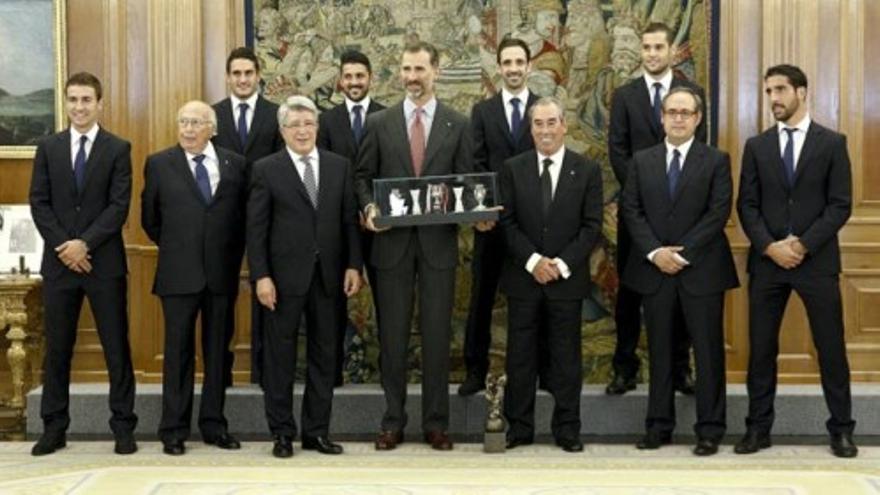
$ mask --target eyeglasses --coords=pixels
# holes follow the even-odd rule
[[[207,125],[213,123],[208,120],[189,118],[179,118],[177,121],[179,127],[184,128],[191,126],[194,128],[201,128]]]
[[[697,114],[697,112],[689,110],[664,110],[662,113],[671,119],[680,119],[685,120],[689,119]]]

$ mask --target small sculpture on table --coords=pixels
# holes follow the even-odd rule
[[[496,375],[490,372],[486,378],[486,390],[485,394],[487,402],[487,417],[484,436],[484,452],[489,453],[503,453],[506,449],[506,440],[505,436],[506,422],[502,413],[503,407],[504,389],[506,382],[506,374]]]

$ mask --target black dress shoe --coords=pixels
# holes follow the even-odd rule
[[[227,432],[224,432],[219,435],[212,437],[205,437],[204,442],[210,445],[214,445],[221,449],[230,450],[237,450],[241,448],[240,442]]]
[[[571,453],[583,452],[584,448],[582,441],[576,437],[571,438],[560,438],[556,439],[557,446],[561,447],[563,451]]]
[[[66,447],[66,434],[62,433],[60,434],[44,433],[34,445],[30,453],[34,456],[41,456],[51,454],[57,450]]]
[[[279,458],[288,458],[293,456],[294,454],[292,442],[292,437],[283,435],[276,435],[274,438],[274,444],[272,452],[272,456]]]
[[[303,450],[315,450],[322,454],[334,455],[343,454],[343,448],[341,445],[331,442],[326,436],[310,437],[306,437],[304,436],[301,441]]]
[[[689,372],[688,374],[678,377],[674,382],[674,390],[682,394],[687,395],[695,395],[695,383],[692,376]]]
[[[636,448],[640,450],[654,450],[658,449],[663,445],[672,444],[671,435],[667,433],[665,434],[652,431],[648,431],[636,444]]]
[[[840,434],[832,434],[831,437],[830,446],[833,454],[838,457],[845,458],[852,458],[858,456],[858,447],[854,444],[851,433],[842,433]]]
[[[168,455],[177,456],[183,455],[185,452],[185,445],[183,440],[177,439],[170,439],[172,440],[163,441],[163,452]]]
[[[477,373],[472,373],[468,372],[466,378],[458,388],[457,393],[461,396],[470,396],[475,394],[480,391],[485,389],[485,374]]]
[[[634,377],[627,378],[620,374],[615,374],[611,382],[606,386],[605,393],[608,395],[622,395],[629,391],[636,389],[636,381]]]
[[[751,429],[749,429],[740,441],[735,446],[733,451],[737,454],[750,454],[758,452],[760,450],[769,448],[772,445],[769,433],[764,433]]]
[[[708,456],[716,454],[718,452],[719,442],[715,440],[706,438],[700,438],[697,442],[692,452],[697,456]]]
[[[115,440],[114,453],[122,455],[134,454],[138,449],[137,444],[132,433],[123,433],[115,436]]]
[[[517,447],[522,446],[531,445],[533,442],[533,438],[523,437],[508,436],[506,439],[506,449],[513,449]]]

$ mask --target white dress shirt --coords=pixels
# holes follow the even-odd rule
[[[220,181],[219,160],[215,150],[211,142],[209,140],[206,146],[200,154],[205,155],[205,159],[202,162],[207,171],[212,194],[212,196],[215,194]],[[195,178],[195,174],[196,162],[192,159],[199,154],[193,154],[185,151],[190,170]]]
[[[565,152],[565,146],[561,146],[559,150],[552,155],[546,156],[537,151],[537,167],[539,178],[543,171],[544,167],[543,162],[545,158],[550,158],[553,162],[548,169],[551,179],[551,197],[555,197],[555,193],[559,179],[560,174]],[[531,274],[543,256],[539,253],[535,252],[528,258],[525,268]],[[563,278],[566,279],[571,276],[571,271],[565,262],[560,257],[553,258]]]
[[[786,125],[786,124],[778,121],[777,125],[779,137],[780,153],[781,157],[788,142],[788,133],[783,129],[790,128],[797,130],[792,134],[794,141],[794,170],[797,170],[799,159],[811,121],[810,115],[807,113],[799,123],[793,126]]]
[[[99,128],[98,124],[96,123],[84,134],[79,132],[74,128],[70,126],[71,146],[71,169],[73,169],[76,160],[76,156],[79,151],[81,136],[85,135],[87,139],[85,146],[86,161],[87,161],[98,132]]]
[[[353,108],[356,105],[362,105],[361,116],[362,122],[362,126],[365,124],[367,111],[369,107],[370,103],[370,96],[366,96],[360,101],[356,102],[345,96],[345,103],[347,108],[350,124],[353,128],[355,115]]]
[[[319,155],[316,147],[306,155],[300,155],[288,147],[285,147],[288,153],[295,166],[296,170],[299,175],[300,179],[304,181],[305,164],[302,160],[304,156],[309,156],[314,174],[316,190],[320,191],[319,184]]]
[[[256,105],[258,97],[258,92],[255,91],[254,94],[245,100],[241,100],[234,95],[230,95],[230,101],[232,106],[234,121],[233,123],[237,131],[238,122],[240,111],[239,105],[242,103],[247,103],[249,108],[246,114],[247,129],[249,133],[253,125],[252,124]]]
[[[432,97],[426,104],[422,106],[423,112],[421,117],[423,126],[425,131],[425,143],[429,143],[429,137],[432,124],[435,114],[437,106],[437,101],[435,97]],[[408,97],[404,99],[403,107],[408,137],[411,141],[410,131],[411,133],[411,126],[415,117],[415,111],[416,105]]]
[[[649,100],[653,105],[655,90],[653,84],[659,82],[662,86],[660,93],[661,101],[668,93],[671,87],[673,76],[672,70],[668,70],[665,75],[658,79],[654,78],[646,72],[643,77],[649,93]]]
[[[513,107],[511,101],[514,97],[520,99],[519,108],[521,119],[521,125],[526,122],[527,117],[525,111],[529,96],[529,91],[527,87],[517,94],[512,94],[505,88],[502,89],[502,98],[506,120],[508,124],[508,129],[512,129],[512,117]]]

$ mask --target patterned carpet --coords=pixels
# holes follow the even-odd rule
[[[297,450],[293,459],[281,460],[270,457],[271,443],[246,441],[241,451],[227,452],[196,442],[189,442],[187,455],[177,458],[163,455],[157,442],[140,442],[140,451],[132,456],[114,456],[111,442],[73,442],[54,455],[36,459],[28,454],[32,443],[0,442],[0,494],[125,494],[237,494],[405,495],[410,494],[619,495],[623,494],[700,495],[820,495],[880,494],[880,447],[863,447],[857,460],[836,460],[824,446],[779,446],[752,456],[735,456],[727,444],[717,456],[702,460],[691,455],[688,445],[675,445],[653,452],[638,451],[629,445],[588,444],[584,454],[567,454],[554,447],[542,445],[519,448],[504,455],[483,454],[478,444],[458,444],[452,453],[437,453],[421,444],[405,444],[394,452],[376,453],[368,443],[345,443],[346,454],[334,457]]]

